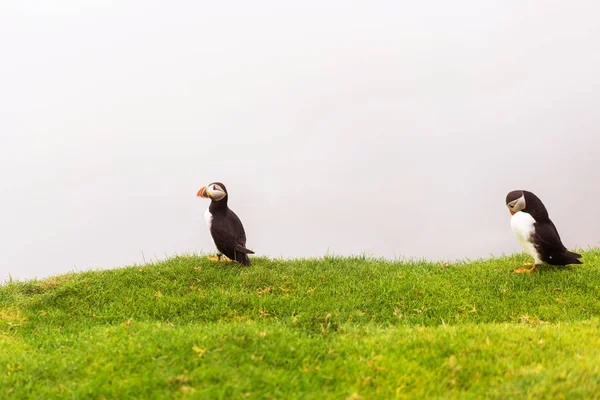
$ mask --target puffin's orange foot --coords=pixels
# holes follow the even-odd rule
[[[533,266],[532,267],[531,269],[522,268],[518,268],[512,271],[515,273],[530,273],[534,271],[537,266],[536,264],[528,264]]]
[[[210,256],[207,257],[208,260],[215,262],[229,262],[233,261],[231,260],[225,256],[221,255],[217,255],[216,257]]]

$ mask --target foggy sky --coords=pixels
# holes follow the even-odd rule
[[[122,266],[184,253],[213,251],[203,215],[209,201],[195,197],[198,188],[213,181],[225,182],[230,194],[229,204],[245,224],[249,248],[272,258],[362,254],[392,258],[465,259],[520,252],[510,228],[510,216],[504,204],[505,194],[514,189],[530,189],[545,202],[567,248],[599,246],[600,62],[599,3],[591,1],[562,2],[474,1],[435,2],[305,1],[294,4],[279,1],[181,2],[143,1],[115,2],[65,0],[10,2],[0,5],[0,171],[0,279],[42,277],[69,271]]]

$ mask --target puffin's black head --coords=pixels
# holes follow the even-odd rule
[[[542,202],[534,193],[524,190],[517,190],[509,193],[506,198],[506,204],[512,215],[520,211],[528,213],[538,221],[548,218],[548,213],[546,208]]]
[[[209,198],[213,201],[221,201],[227,198],[228,194],[226,188],[224,184],[219,182],[213,182],[208,185],[203,187],[198,191],[197,196],[204,198]]]
[[[512,216],[517,212],[522,211],[526,208],[526,204],[525,193],[523,190],[515,190],[507,194],[506,199],[506,204]]]

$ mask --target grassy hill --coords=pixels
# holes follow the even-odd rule
[[[301,398],[366,399],[383,398],[600,398],[600,250],[584,251],[584,265],[563,268],[543,267],[528,276],[509,272],[527,259],[517,256],[447,265],[427,262],[391,262],[361,258],[335,258],[284,261],[254,258],[252,267],[208,261],[205,257],[179,257],[150,265],[63,275],[39,281],[15,282],[0,287],[0,398],[86,398],[105,399],[156,398],[290,399]]]

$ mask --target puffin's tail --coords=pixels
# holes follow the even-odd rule
[[[254,254],[254,252],[252,250],[248,249],[242,245],[238,244],[236,244],[235,249],[238,252],[246,254]]]
[[[568,251],[567,252],[568,256],[573,260],[572,264],[581,264],[583,263],[579,260],[582,256],[583,255],[574,252]]]
[[[583,264],[582,261],[578,260],[583,256],[580,254],[576,253],[566,250],[563,253],[554,260],[557,263],[554,265],[562,265],[579,264]]]
[[[574,257],[579,259],[580,257],[581,259],[582,255],[577,253],[571,252],[569,250],[569,254]]]
[[[252,265],[249,259],[248,254],[254,254],[254,252],[253,251],[248,249],[243,246],[238,244],[239,245],[236,245],[235,251],[236,261],[243,265],[248,266]]]

